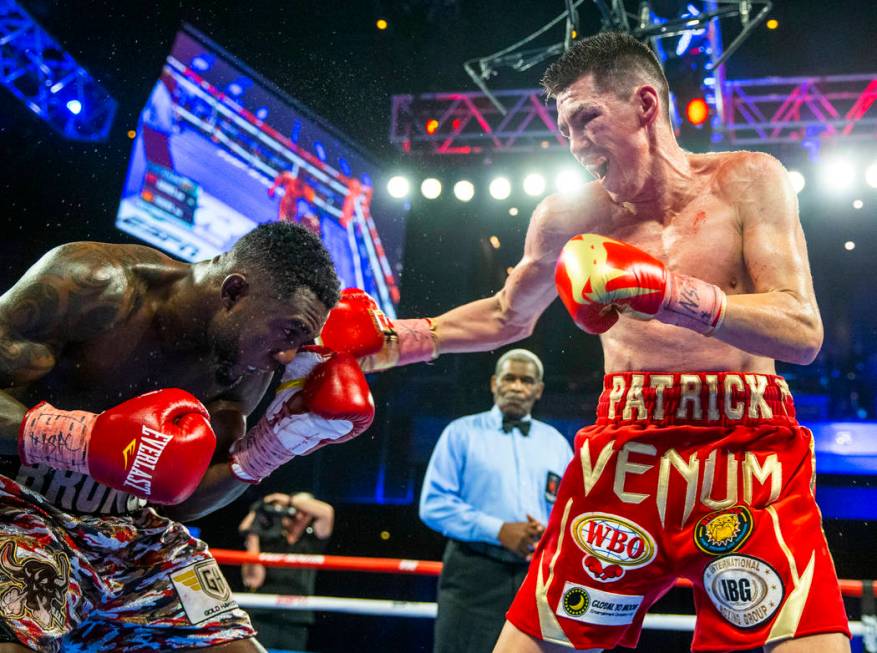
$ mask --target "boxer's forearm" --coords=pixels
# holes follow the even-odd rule
[[[162,512],[169,517],[181,522],[191,521],[205,516],[229,504],[243,494],[250,485],[237,479],[231,472],[227,461],[212,464],[208,469],[195,493],[183,503],[163,508]]]
[[[765,293],[727,296],[726,312],[722,326],[713,334],[715,338],[749,353],[770,357],[781,361],[798,364],[809,364],[814,360],[821,347],[823,339],[823,327],[817,306],[812,302],[785,290]]]
[[[219,400],[208,406],[211,417],[211,423],[217,439],[216,453],[195,492],[183,503],[163,507],[162,512],[177,521],[190,521],[204,516],[230,503],[240,496],[250,485],[239,480],[232,474],[229,463],[229,450],[232,443],[242,437],[246,431],[246,418],[237,403]]]
[[[529,337],[533,330],[539,315],[522,315],[512,311],[504,304],[502,295],[498,294],[492,297],[474,301],[455,308],[433,319],[438,346],[438,354],[486,351]]]
[[[26,412],[27,408],[22,404],[4,392],[0,391],[0,456],[14,456],[18,455],[18,439],[20,426]]]

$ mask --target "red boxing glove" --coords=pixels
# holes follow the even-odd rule
[[[336,353],[324,347],[310,346],[302,348],[286,369],[274,399],[267,409],[266,414],[245,436],[233,443],[231,464],[232,471],[241,481],[257,482],[268,476],[274,469],[298,455],[306,455],[328,444],[336,444],[352,439],[367,429],[373,421],[375,410],[373,401],[366,379],[355,358],[345,353]]]
[[[175,504],[184,501],[196,490],[212,458],[217,443],[206,408],[191,394],[179,389],[164,389],[141,395],[98,414],[82,411],[64,411],[42,402],[27,412],[19,430],[19,454],[24,465],[44,463],[56,469],[70,470],[90,475],[93,479],[114,489],[123,491],[159,504]]]
[[[348,353],[358,358],[379,352],[383,347],[386,339],[394,333],[393,324],[380,309],[374,299],[365,292],[357,288],[347,288],[342,291],[339,301],[330,312],[320,335],[320,339],[323,345],[336,352]]]
[[[555,269],[555,282],[560,297],[576,324],[588,333],[601,334],[608,330],[618,319],[620,312],[638,319],[654,319],[709,335],[721,326],[726,309],[726,295],[719,287],[695,278],[668,270],[663,263],[636,247],[596,234],[583,234],[573,237],[564,247]]]
[[[417,362],[431,361],[438,356],[435,334],[429,319],[414,319],[391,321],[380,309],[376,301],[368,294],[357,288],[347,288],[342,291],[340,300],[330,312],[319,338],[320,343],[336,352],[350,354],[358,359],[363,370],[368,373]]]

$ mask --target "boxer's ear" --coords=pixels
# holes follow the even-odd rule
[[[239,273],[231,273],[224,280],[221,287],[221,299],[223,304],[226,309],[230,308],[248,293],[249,285],[245,276]]]

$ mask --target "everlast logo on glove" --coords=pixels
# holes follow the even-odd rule
[[[174,437],[143,426],[141,437],[131,441],[123,451],[124,461],[124,468],[129,470],[123,484],[150,496],[154,470],[165,448]],[[134,450],[136,445],[136,453],[130,468],[128,468],[128,456]]]

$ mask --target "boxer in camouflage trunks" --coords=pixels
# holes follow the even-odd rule
[[[138,651],[217,648],[236,653],[262,651],[246,614],[233,601],[228,586],[205,544],[190,536],[179,522],[217,511],[289,458],[356,435],[374,414],[364,377],[354,359],[300,347],[314,338],[338,297],[338,281],[329,257],[319,240],[300,226],[273,223],[256,228],[225,254],[188,266],[147,247],[73,242],[50,251],[0,298],[0,526],[0,642],[0,651]],[[271,403],[268,414],[247,430],[246,418],[261,400],[277,370],[287,382]],[[341,423],[325,410],[338,404],[347,412]],[[326,382],[338,381],[339,396],[327,391]]]

